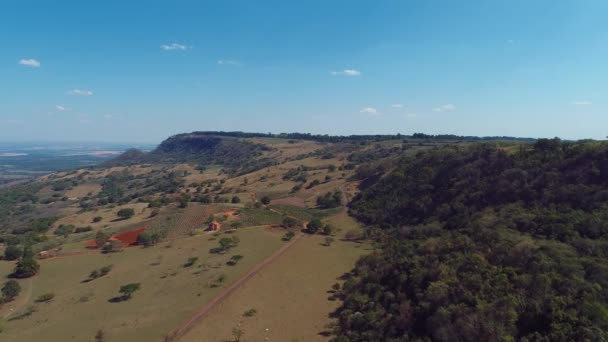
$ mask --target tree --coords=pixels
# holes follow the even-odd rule
[[[322,228],[322,232],[324,235],[328,235],[328,236],[332,234],[333,229],[332,228],[329,224],[327,224]]]
[[[231,201],[234,204],[240,203],[241,201],[240,197],[236,196],[234,196]]]
[[[316,218],[313,218],[307,225],[307,232],[311,234],[316,234],[318,231],[323,225],[320,219]]]
[[[22,256],[23,252],[21,248],[15,245],[10,245],[5,249],[4,254],[4,259],[9,261],[16,260]]]
[[[326,236],[325,239],[325,246],[330,247],[334,240],[332,237],[328,236]]]
[[[109,234],[106,233],[102,231],[99,231],[96,233],[95,240],[97,248],[101,248],[105,245],[109,238]]]
[[[266,196],[263,196],[261,199],[261,203],[265,205],[271,204],[270,203],[271,201],[270,197]]]
[[[100,329],[96,332],[95,337],[95,342],[105,342],[105,332],[101,329]]]
[[[123,251],[124,247],[125,247],[123,242],[118,240],[110,240],[103,248],[103,252],[106,253],[112,253],[119,252]]]
[[[136,242],[140,245],[147,247],[153,246],[159,242],[161,237],[159,233],[153,232],[155,233],[151,232],[143,231],[145,232],[140,233]]]
[[[283,227],[288,228],[292,228],[297,227],[300,223],[294,218],[289,216],[285,216],[283,219],[282,223]]]
[[[11,301],[15,299],[14,298],[18,296],[21,290],[21,287],[17,281],[11,279],[4,283],[4,284],[1,290],[2,294],[2,302],[6,303]]]
[[[141,286],[140,287],[140,283],[130,283],[120,287],[119,292],[121,295],[122,300],[129,300],[136,291],[140,290]]]
[[[342,194],[340,191],[336,191],[333,193],[329,192],[322,196],[317,197],[316,201],[318,206],[322,209],[326,209],[339,207],[342,203]]]
[[[123,208],[118,211],[117,214],[118,217],[125,220],[130,218],[135,215],[134,209],[130,208]]]
[[[180,205],[178,206],[181,208],[185,208],[187,207],[190,200],[190,195],[186,194],[182,194],[179,200]]]
[[[37,274],[40,268],[39,264],[36,261],[32,256],[26,255],[24,252],[24,256],[18,261],[16,266],[14,270],[13,276],[17,278],[28,278],[33,276]]]
[[[283,236],[282,240],[285,241],[290,241],[295,235],[295,233],[290,231],[289,231]]]

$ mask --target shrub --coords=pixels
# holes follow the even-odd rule
[[[288,232],[283,236],[282,240],[285,241],[290,241],[295,235],[295,233],[294,233],[290,231]]]
[[[73,225],[65,225],[61,224],[54,232],[53,231],[54,235],[62,236],[66,236],[74,232],[75,226]]]
[[[120,287],[119,292],[121,295],[121,299],[124,300],[129,300],[135,292],[141,289],[141,287],[140,283],[130,283]]]
[[[200,258],[196,257],[189,257],[187,261],[183,266],[186,267],[190,267],[194,265],[198,260]]]
[[[110,243],[106,243],[103,248],[103,252],[106,253],[112,253],[119,252],[123,251],[124,247],[125,247],[123,243],[123,242],[116,240],[112,240],[108,242]]]
[[[243,257],[242,255],[235,255],[230,258],[230,259],[227,263],[227,265],[232,266],[236,265]]]
[[[92,227],[88,226],[86,227],[79,227],[74,230],[74,233],[82,233],[92,231]]]
[[[102,218],[101,216],[97,216],[93,218],[92,222],[95,223],[99,222],[103,219]]]
[[[296,219],[292,217],[288,216],[285,216],[282,222],[283,227],[288,228],[292,228],[296,227],[300,225],[300,222]]]
[[[266,205],[270,204],[271,200],[270,197],[266,196],[265,196],[261,198],[261,203],[265,205]]]
[[[241,202],[241,200],[238,196],[234,196],[231,201],[232,203],[236,204]]]
[[[96,246],[99,248],[103,247],[109,238],[110,237],[107,233],[100,231],[99,230],[96,234],[95,238]]]
[[[257,310],[252,308],[253,309],[250,309],[244,312],[243,315],[245,317],[252,317],[256,315],[257,314]]]
[[[56,294],[51,293],[48,293],[41,295],[34,301],[41,303],[45,302],[49,302],[54,299],[55,295]]]
[[[318,231],[323,225],[320,219],[316,218],[313,218],[307,225],[307,232],[311,234],[316,234]]]
[[[122,219],[128,219],[135,215],[134,209],[130,208],[122,208],[124,209],[120,209],[117,213],[117,216]]]
[[[28,278],[33,276],[37,274],[40,268],[39,264],[36,261],[33,256],[27,255],[24,251],[24,257],[19,260],[14,270],[13,276],[17,278]]]
[[[22,256],[23,252],[21,248],[15,245],[11,245],[6,248],[4,252],[4,259],[9,261],[16,260]]]
[[[99,276],[103,276],[107,275],[112,269],[113,267],[114,266],[110,264],[110,265],[105,266],[101,268],[100,268],[99,272]]]
[[[13,280],[8,280],[8,281],[4,283],[3,287],[1,288],[2,296],[2,302],[9,302],[13,300],[14,300],[14,298],[18,296],[21,290],[21,287],[17,281]]]

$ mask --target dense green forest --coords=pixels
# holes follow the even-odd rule
[[[426,340],[449,341],[498,341],[502,340],[539,341],[599,341],[608,339],[608,180],[608,145],[601,143],[572,143],[546,139],[506,150],[491,144],[477,144],[470,147],[446,147],[403,158],[389,171],[364,183],[364,189],[351,203],[351,213],[371,227],[369,232],[380,242],[378,251],[361,259],[336,295],[343,302],[334,314],[338,321],[333,329],[334,341],[399,341]]]

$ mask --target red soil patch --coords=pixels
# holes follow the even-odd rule
[[[114,235],[109,238],[110,241],[118,241],[122,242],[126,246],[135,245],[139,236],[146,228],[140,228],[135,230],[129,231]],[[84,243],[87,248],[98,248],[97,244],[95,240],[89,240]]]
[[[295,197],[286,197],[288,198],[284,198],[271,200],[271,205],[287,205],[294,206],[302,208],[306,207],[305,201],[301,198]]]

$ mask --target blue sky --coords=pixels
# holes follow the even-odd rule
[[[607,96],[608,86],[608,2],[603,0],[449,1],[379,1],[284,1],[40,1],[3,1],[0,5],[0,140],[20,140],[157,142],[175,133],[197,130],[236,130],[262,132],[305,132],[335,134],[404,133],[448,133],[466,135],[503,135],[532,137],[603,138],[608,135]]]

